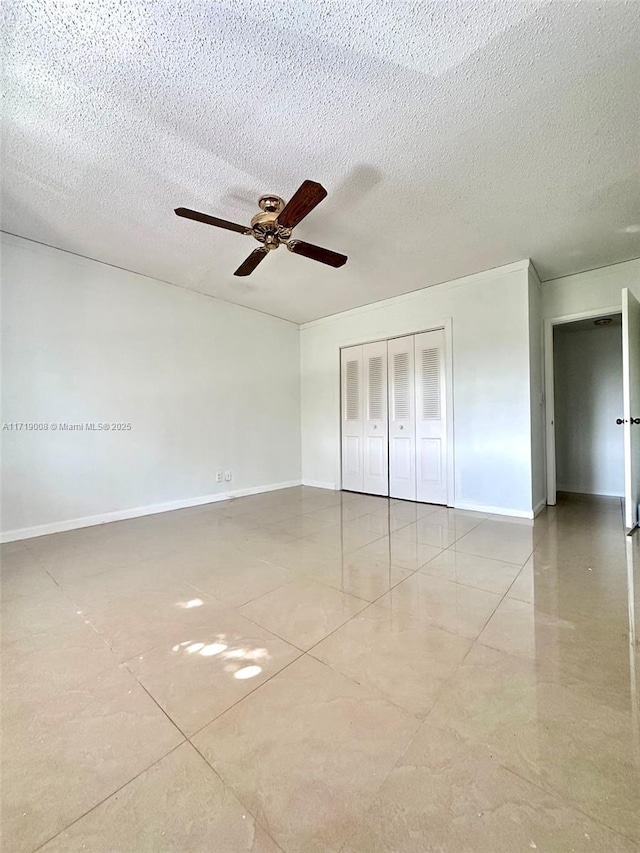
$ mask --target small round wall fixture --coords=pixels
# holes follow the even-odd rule
[[[612,319],[608,317],[604,317],[606,318],[599,318],[595,320],[594,321],[594,325],[597,326],[607,326],[611,325],[612,321]]]

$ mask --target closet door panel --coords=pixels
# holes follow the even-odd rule
[[[364,431],[363,426],[363,346],[358,346],[341,350],[342,432],[342,488],[346,490],[364,491],[363,444]]]
[[[443,329],[415,335],[415,388],[416,410],[416,471],[417,475],[416,492],[418,501],[443,504],[447,504],[447,444],[446,405],[445,334]]]
[[[364,492],[386,496],[388,492],[388,428],[387,405],[387,345],[386,341],[363,345],[364,409]]]
[[[414,335],[388,341],[389,425],[389,493],[391,497],[416,500],[415,412],[415,348]]]

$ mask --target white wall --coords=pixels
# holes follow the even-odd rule
[[[2,432],[2,529],[6,537],[30,535],[87,523],[87,517],[132,513],[136,508],[193,501],[223,492],[253,489],[300,480],[299,328],[295,325],[243,308],[17,238],[2,235],[3,380],[2,387],[2,422],[132,422],[131,432]],[[233,470],[233,482],[216,484],[217,470]]]
[[[531,406],[528,260],[350,311],[302,326],[301,341],[302,403],[302,470],[304,483],[337,487],[340,483],[339,347],[430,329],[447,317],[452,317],[454,395],[455,463],[455,505],[494,508],[507,513],[532,514],[531,438]]]
[[[302,392],[302,476],[306,482],[338,488],[340,482],[339,347],[424,330],[451,316],[453,330],[456,506],[484,506],[527,515],[541,500],[544,465],[540,452],[538,319],[620,306],[620,289],[627,286],[640,298],[640,260],[543,283],[539,301],[537,276],[525,261],[347,312],[299,328],[268,316],[3,234],[3,370],[2,421],[47,422],[130,421],[134,428],[129,433],[2,433],[2,530],[7,538],[75,526],[106,516],[129,515],[150,508],[186,504],[231,491],[254,490],[300,479],[300,388]],[[216,470],[233,470],[232,483],[215,483]]]
[[[589,311],[621,309],[621,292],[626,286],[640,299],[640,259],[638,259],[544,282],[542,286],[543,302],[543,317],[548,318],[560,317]]]
[[[614,422],[622,414],[622,339],[620,326],[573,331],[569,327],[557,326],[555,333],[554,360],[557,490],[593,494],[622,496],[624,492],[624,453],[622,428]]]

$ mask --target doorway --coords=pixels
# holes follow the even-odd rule
[[[587,321],[583,329],[590,328],[591,322],[597,328],[616,327],[621,316],[621,365],[622,403],[617,413],[610,410],[607,418],[608,428],[617,427],[622,439],[624,480],[623,505],[624,522],[629,535],[638,529],[640,503],[640,303],[628,287],[621,290],[621,305],[606,311],[593,311],[575,315],[546,319],[544,328],[546,429],[547,504],[556,505],[557,476],[556,431],[556,412],[555,341],[557,327],[579,321]],[[585,434],[581,427],[579,414],[574,412],[569,426],[564,427],[572,442],[572,452],[576,452],[576,442],[585,442]],[[582,365],[573,370],[584,396],[598,397],[599,388],[594,389],[594,376],[588,384],[582,381],[584,371]],[[581,327],[573,327],[579,332]]]
[[[556,491],[623,498],[624,494],[624,446],[622,424],[623,401],[622,314],[618,312],[556,325],[553,330],[553,351],[556,481]]]

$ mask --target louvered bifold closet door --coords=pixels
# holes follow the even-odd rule
[[[388,341],[389,428],[389,493],[391,497],[416,500],[415,431],[415,410],[414,335]]]
[[[363,385],[363,346],[341,349],[342,423],[342,489],[362,492],[364,488],[364,429],[363,404],[364,400]]]
[[[417,477],[416,488],[418,501],[443,504],[447,504],[447,438],[446,411],[445,334],[444,330],[437,330],[415,335],[416,411],[416,463]]]
[[[363,356],[364,400],[364,492],[385,496],[389,494],[388,473],[387,388],[387,341],[365,344],[362,348]]]

